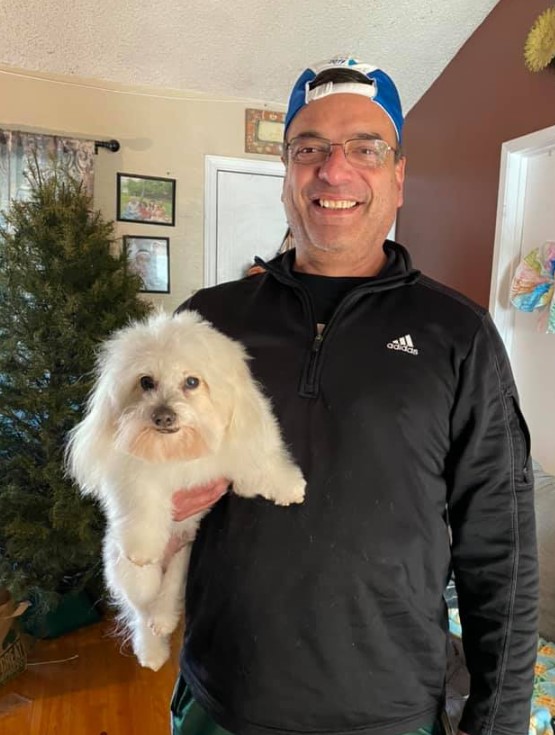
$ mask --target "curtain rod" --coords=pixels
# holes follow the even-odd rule
[[[107,141],[94,141],[94,150],[95,154],[98,154],[98,148],[105,148],[111,152],[115,152],[119,151],[120,147],[121,147],[119,141],[114,139]]]

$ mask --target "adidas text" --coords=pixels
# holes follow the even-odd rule
[[[409,354],[414,355],[419,355],[418,349],[414,345],[410,336],[411,335],[405,335],[405,336],[395,340],[393,340],[386,345],[388,349],[403,351]]]

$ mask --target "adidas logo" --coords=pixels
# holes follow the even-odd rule
[[[408,334],[404,336],[387,343],[387,348],[389,349],[403,351],[412,355],[419,355],[418,349],[414,345],[411,336]]]

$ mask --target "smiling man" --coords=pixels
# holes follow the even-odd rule
[[[402,203],[405,160],[401,155],[394,125],[382,108],[363,95],[350,92],[339,98],[334,94],[319,98],[302,108],[288,126],[284,160],[287,167],[282,197],[296,247],[296,270],[333,276],[340,275],[365,276],[377,274],[385,262],[383,244],[395,218],[397,209]],[[360,84],[361,89],[371,89],[370,85]]]
[[[173,735],[434,735],[440,733],[445,694],[448,630],[444,590],[454,572],[471,686],[459,729],[472,735],[527,735],[536,647],[537,574],[532,480],[528,436],[507,358],[487,311],[414,269],[406,248],[386,239],[402,201],[405,163],[401,147],[403,116],[395,84],[382,70],[348,57],[307,68],[293,86],[286,118],[284,204],[295,247],[267,263],[257,261],[263,273],[198,292],[181,307],[195,309],[231,337],[241,340],[252,357],[252,371],[270,397],[285,437],[308,482],[305,503],[282,509],[260,499],[244,500],[216,486],[174,496],[176,517],[182,518],[220,498],[203,521],[193,549],[187,589],[186,633],[172,709]]]

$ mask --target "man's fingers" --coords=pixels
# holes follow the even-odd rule
[[[217,499],[227,492],[230,484],[229,480],[223,478],[219,480],[214,484],[208,488],[207,493],[207,497],[212,497]]]
[[[194,499],[208,499],[212,497],[219,497],[226,492],[229,485],[229,480],[223,479],[207,484],[185,489],[177,490],[172,497],[177,498],[189,498],[192,503]]]
[[[177,521],[183,520],[195,514],[212,506],[222,495],[226,493],[230,482],[224,478],[212,483],[184,490],[179,490],[174,493],[172,497],[173,507],[173,519]]]

